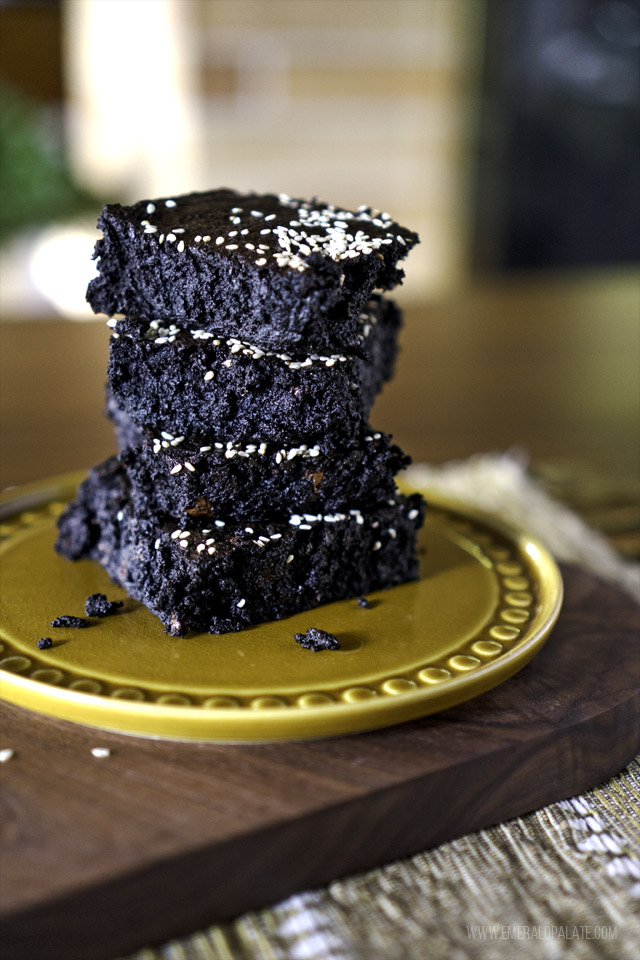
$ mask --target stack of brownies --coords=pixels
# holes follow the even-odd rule
[[[170,633],[232,631],[416,578],[416,534],[424,517],[421,497],[399,495],[393,477],[410,461],[388,436],[367,425],[373,398],[392,374],[401,315],[393,302],[372,291],[390,289],[403,279],[397,264],[417,241],[417,236],[368,206],[351,213],[321,202],[219,190],[105,208],[99,222],[103,235],[96,247],[99,274],[90,285],[87,298],[95,311],[111,315],[108,412],[115,425],[120,453],[92,470],[59,523],[58,552],[71,559],[88,557],[100,562],[112,578],[157,615]]]

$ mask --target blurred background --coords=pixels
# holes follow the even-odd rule
[[[347,207],[373,203],[422,235],[398,297],[407,311],[405,346],[396,377],[377,409],[416,459],[438,460],[517,445],[528,451],[552,485],[592,470],[632,485],[638,482],[640,296],[637,269],[640,240],[640,4],[637,0],[4,0],[0,5],[0,294],[5,346],[5,430],[14,464],[4,482],[15,482],[90,463],[111,442],[108,424],[98,420],[107,347],[103,334],[71,332],[70,320],[95,320],[84,301],[99,209],[105,201],[126,201],[222,186],[318,197]],[[51,394],[83,399],[74,413],[76,427],[42,461],[36,458],[61,416],[29,408],[20,389],[26,375]],[[67,325],[58,356],[49,331],[54,319]],[[15,363],[31,355],[29,374]]]

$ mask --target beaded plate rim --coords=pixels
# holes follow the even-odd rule
[[[498,685],[526,665],[546,641],[560,613],[563,591],[560,573],[548,551],[530,536],[490,516],[427,490],[420,491],[428,500],[428,520],[447,529],[451,535],[471,540],[484,564],[494,567],[499,589],[499,599],[492,619],[483,626],[482,634],[466,639],[454,653],[428,659],[420,668],[392,673],[369,686],[346,685],[329,693],[310,688],[291,697],[266,695],[239,697],[216,694],[195,698],[177,689],[165,693],[138,685],[127,687],[97,681],[70,668],[62,671],[39,659],[36,650],[27,657],[2,636],[0,658],[0,697],[9,701],[49,715],[123,733],[172,739],[191,739],[224,742],[315,738],[368,730],[416,718],[453,706]],[[0,540],[8,541],[36,523],[52,522],[85,475],[84,470],[14,488],[0,494]]]

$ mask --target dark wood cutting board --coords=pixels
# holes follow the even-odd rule
[[[640,608],[623,593],[574,568],[564,568],[566,599],[559,621],[543,651],[518,675],[481,697],[440,714],[387,729],[333,740],[249,745],[182,743],[121,736],[61,722],[5,705],[1,746],[14,748],[15,756],[2,767],[2,958],[12,960],[108,960],[284,898],[291,893],[387,862],[576,794],[619,772],[640,748]],[[110,757],[99,760],[89,752],[96,746],[110,747]]]

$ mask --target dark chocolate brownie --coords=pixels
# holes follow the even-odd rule
[[[305,512],[332,512],[348,502],[362,506],[386,500],[394,495],[396,474],[411,461],[386,435],[365,427],[352,444],[334,450],[322,438],[284,447],[280,444],[260,442],[234,444],[230,441],[198,440],[177,436],[167,431],[146,437],[142,446],[122,449],[119,457],[125,465],[131,486],[131,498],[136,511],[164,514],[183,520],[188,516],[214,516],[228,518],[260,517],[264,519],[279,519],[302,507]]]
[[[332,651],[341,649],[341,645],[335,635],[316,628],[310,627],[304,634],[294,633],[294,640],[303,648],[315,652],[325,651],[328,650]]]
[[[219,338],[202,330],[180,330],[174,326],[163,328],[154,320],[141,331],[137,323],[127,318],[117,322],[111,341],[108,377],[115,402],[134,422],[183,434],[215,434],[217,439],[237,441],[253,438],[283,444],[288,440],[327,434],[339,443],[356,437],[379,389],[392,375],[400,313],[391,300],[376,300],[376,318],[367,341],[369,359],[347,354],[312,354],[305,356],[266,350],[235,338]]]
[[[397,497],[364,513],[352,508],[330,517],[292,515],[287,523],[252,522],[248,533],[246,524],[215,521],[208,526],[193,520],[180,527],[160,523],[156,517],[133,511],[124,467],[113,458],[90,472],[75,500],[59,520],[59,538],[55,548],[70,560],[88,556],[102,564],[111,577],[150,609],[172,634],[182,635],[190,630],[214,633],[236,631],[255,623],[276,619],[326,603],[396,585],[417,577],[416,533],[423,520],[423,502],[421,496]]]
[[[118,611],[124,605],[122,601],[109,601],[105,594],[100,593],[96,593],[88,596],[85,605],[85,614],[89,617],[93,617],[101,619],[110,616],[115,615]]]
[[[86,296],[95,312],[155,319],[223,334],[278,349],[330,352],[355,348],[359,345],[358,316],[374,289],[392,289],[405,275],[396,265],[419,240],[416,234],[393,222],[388,215],[363,206],[353,213],[317,200],[307,201],[274,195],[240,194],[224,189],[176,197],[141,201],[131,206],[106,205],[97,223],[104,236],[96,243],[99,276],[90,283]]]

